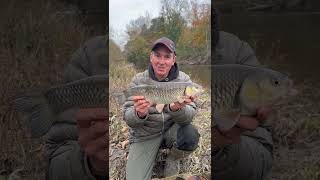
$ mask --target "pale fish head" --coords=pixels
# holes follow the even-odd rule
[[[187,86],[185,90],[185,95],[188,96],[197,96],[201,95],[204,91],[204,89],[199,85],[194,83],[192,84]]]
[[[250,87],[246,87],[246,89],[250,89],[248,94],[251,95],[251,99],[246,103],[249,103],[254,107],[265,106],[269,106],[278,103],[289,96],[291,96],[297,94],[297,92],[293,87],[293,82],[287,75],[280,73],[279,72],[267,69],[265,69],[260,72],[252,76],[247,81],[251,81],[245,85]]]

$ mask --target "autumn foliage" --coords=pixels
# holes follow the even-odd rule
[[[180,62],[194,61],[194,63],[201,62],[209,62],[211,46],[211,33],[210,29],[211,21],[211,5],[208,3],[200,3],[195,0],[188,1],[186,0],[162,0],[161,2],[162,6],[160,14],[158,17],[151,19],[148,14],[131,21],[127,26],[127,32],[129,39],[124,48],[125,55],[127,60],[141,67],[145,67],[149,60],[150,47],[155,40],[163,36],[165,36],[171,39],[176,43],[177,53],[177,57]],[[199,61],[195,62],[196,58]]]

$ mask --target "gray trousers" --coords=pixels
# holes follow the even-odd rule
[[[272,140],[271,133],[264,128],[259,127],[253,132],[247,133],[241,136],[241,140],[239,144],[228,145],[212,158],[213,163],[216,165],[212,167],[214,171],[213,173],[214,179],[225,180],[262,180],[266,178],[271,169],[272,165]]]
[[[158,137],[148,140],[142,142],[132,143],[129,148],[129,152],[128,159],[126,166],[126,180],[151,180],[152,170],[155,164],[156,157],[161,144],[165,144],[165,147],[170,148],[174,147],[182,151],[189,151],[187,152],[193,151],[197,148],[200,135],[195,127],[191,124],[181,127],[177,124],[174,125],[162,135]]]

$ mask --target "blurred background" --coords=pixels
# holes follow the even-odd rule
[[[0,45],[0,82],[1,86],[0,91],[0,179],[18,179],[43,180],[45,175],[46,161],[43,157],[43,143],[42,139],[30,139],[24,125],[23,121],[10,108],[10,97],[19,90],[23,90],[31,88],[47,88],[62,81],[62,73],[66,64],[70,61],[71,56],[85,41],[94,36],[106,34],[107,30],[106,20],[107,7],[106,5],[107,1],[93,0],[77,0],[73,1],[55,0],[30,0],[26,1],[12,0],[2,0],[0,3],[0,32],[1,36]]]
[[[295,81],[295,87],[301,92],[291,102],[277,108],[280,114],[280,119],[276,122],[272,122],[273,126],[273,139],[275,144],[273,168],[270,179],[274,180],[279,179],[283,180],[292,179],[320,179],[319,173],[320,167],[319,159],[320,151],[320,143],[319,139],[320,135],[320,94],[318,90],[320,86],[319,60],[320,40],[320,2],[315,0],[248,0],[244,1],[236,0],[215,0],[213,4],[221,13],[220,22],[220,30],[232,33],[236,35],[241,39],[248,42],[255,52],[259,61],[266,66],[271,68],[288,74]]]

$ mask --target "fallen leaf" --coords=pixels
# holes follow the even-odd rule
[[[121,144],[121,148],[124,149],[125,149],[125,147],[129,144],[129,140],[126,140],[120,143]]]
[[[123,127],[121,130],[122,133],[124,133],[128,131],[130,129],[127,127]]]

